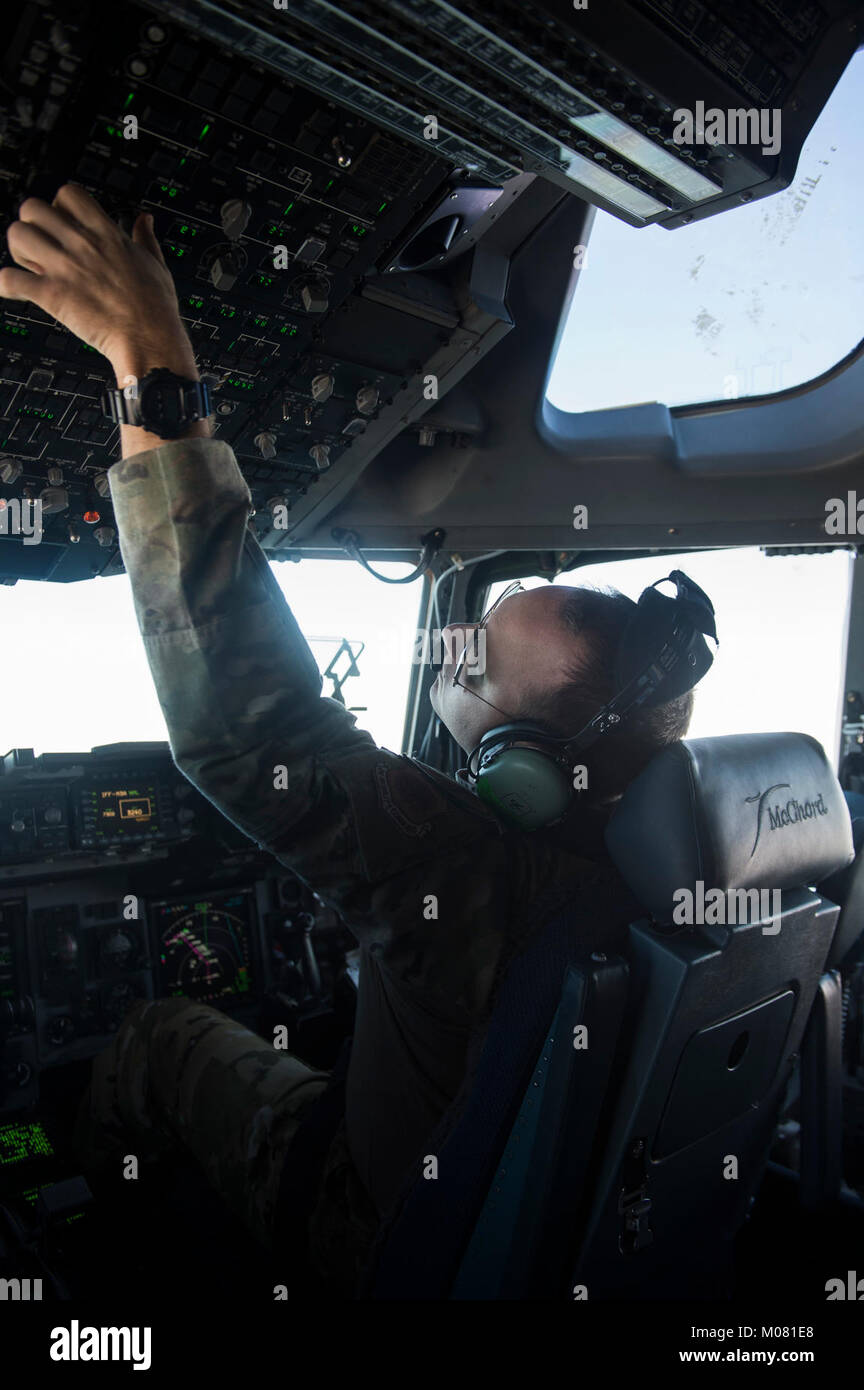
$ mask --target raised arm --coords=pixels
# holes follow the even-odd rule
[[[229,445],[210,438],[204,422],[170,443],[139,429],[123,428],[123,460],[110,467],[109,479],[124,562],[129,575],[141,632],[178,767],[234,823],[298,874],[339,910],[350,929],[398,974],[469,1008],[481,985],[476,952],[491,969],[501,923],[514,908],[501,828],[469,793],[423,772],[410,760],[378,748],[340,703],[321,695],[322,677],[248,522],[250,495]],[[148,220],[139,216],[131,238],[116,227],[87,192],[67,184],[51,205],[29,198],[9,232],[9,246],[19,267],[0,271],[0,296],[32,300],[109,359],[119,380],[162,366],[191,377],[197,370],[179,314],[174,287]],[[466,933],[466,893],[477,908],[477,925]],[[425,910],[431,894],[436,911]]]

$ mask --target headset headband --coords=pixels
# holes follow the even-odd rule
[[[680,570],[675,570],[665,579],[658,580],[643,592],[622,635],[616,660],[616,695],[575,736],[563,740],[568,756],[591,746],[603,734],[637,709],[648,709],[674,700],[694,687],[712,666],[714,656],[704,639],[707,634],[717,643],[714,607],[705,592]],[[675,598],[657,592],[658,585],[670,581],[676,585]]]

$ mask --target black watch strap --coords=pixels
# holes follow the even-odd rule
[[[206,382],[183,377],[163,368],[156,368],[137,381],[131,377],[122,388],[103,392],[100,399],[103,414],[116,423],[141,427],[161,438],[169,439],[180,438],[190,425],[207,417],[212,409],[209,389]]]

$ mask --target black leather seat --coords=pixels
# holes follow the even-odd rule
[[[606,831],[609,852],[642,908],[633,921],[624,958],[585,953],[563,914],[512,965],[501,989],[468,1102],[438,1152],[438,1178],[417,1177],[383,1236],[360,1293],[371,1298],[665,1298],[722,1296],[729,1291],[732,1243],[763,1170],[780,1105],[831,948],[839,909],[810,887],[849,863],[853,855],[850,821],[842,791],[819,743],[803,734],[769,734],[693,740],[666,748],[629,787]],[[702,922],[683,922],[688,902]]]

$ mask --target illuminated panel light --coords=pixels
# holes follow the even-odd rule
[[[300,47],[256,29],[252,23],[220,9],[209,0],[196,0],[194,19],[197,32],[297,82],[328,95],[337,103],[354,107],[372,122],[384,126],[423,149],[494,183],[502,183],[522,172],[520,168],[498,157],[440,123],[433,152],[422,134],[422,122],[415,112],[361,82],[312,56]],[[189,5],[183,0],[162,0],[159,13],[188,28],[190,20]]]
[[[595,102],[443,0],[389,0],[389,8],[418,21],[452,46],[456,46],[507,81],[528,91],[534,99],[569,119],[572,124],[694,202],[717,196],[723,189],[605,110]],[[572,114],[574,103],[591,108],[588,113],[574,118]]]
[[[615,205],[643,218],[668,210],[669,204],[660,202],[644,191],[629,185],[616,176],[585,157],[560,146],[561,159],[566,161],[567,171],[577,182]]]
[[[598,108],[594,114],[573,119],[573,124],[623,156],[672,188],[680,192],[693,203],[721,194],[722,188],[682,162],[612,115]]]

